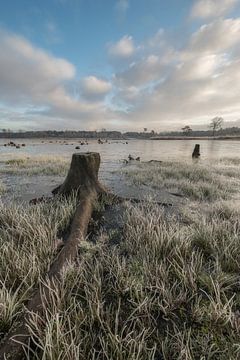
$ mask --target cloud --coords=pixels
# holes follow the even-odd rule
[[[81,94],[86,98],[92,100],[102,99],[104,97],[111,91],[112,87],[111,83],[105,80],[97,78],[98,77],[93,76],[90,76],[83,78],[80,85],[81,90]]]
[[[237,4],[239,0],[197,0],[192,8],[191,13],[191,17],[194,18],[206,18],[217,17],[225,14],[228,12]]]
[[[240,106],[239,102],[240,84],[240,18],[217,18],[200,27],[175,47],[163,28],[141,43],[137,43],[131,36],[126,35],[117,42],[108,46],[109,61],[114,66],[110,81],[104,77],[92,75],[84,77],[79,81],[76,77],[76,69],[69,61],[54,56],[32,44],[24,38],[4,32],[0,32],[0,97],[6,108],[0,115],[19,128],[21,123],[30,128],[31,123],[34,129],[38,127],[47,128],[85,128],[94,129],[103,127],[112,128],[116,126],[120,129],[133,129],[147,127],[158,131],[165,130],[180,129],[185,123],[193,126],[208,122],[213,116],[224,116],[226,125],[240,117]],[[72,89],[78,89],[77,96]]]
[[[129,68],[115,75],[115,82],[117,86],[122,87],[126,86],[127,87],[135,87],[144,86],[145,84],[160,78],[164,67],[162,62],[157,55],[150,55],[145,58],[135,63],[132,63]]]
[[[152,53],[152,47],[145,48],[144,57],[129,66],[123,71],[115,75],[115,80],[119,90],[114,99],[123,107],[121,101],[126,104],[127,112],[123,117],[124,124],[135,124],[140,128],[145,126],[152,127],[157,130],[169,130],[179,127],[186,122],[192,125],[207,122],[213,117],[219,115],[225,117],[226,123],[239,117],[240,109],[238,98],[240,91],[240,62],[238,54],[240,43],[240,18],[234,19],[219,19],[201,27],[191,36],[186,46],[181,49],[175,50],[167,45],[158,53]]]
[[[108,53],[110,57],[120,59],[127,59],[131,57],[132,57],[136,50],[134,44],[133,39],[131,36],[125,35],[127,36],[122,37],[118,42],[110,44],[108,47]]]
[[[11,35],[4,32],[0,32],[0,46],[1,50],[0,55],[0,90],[1,98],[7,101],[21,101],[32,98],[40,100],[46,98],[58,88],[65,81],[73,79],[75,75],[75,70],[74,66],[65,60],[60,58],[55,58],[44,51],[33,46],[23,38],[15,35]]]
[[[50,117],[52,120],[51,128],[54,124],[54,119],[59,119],[59,126],[61,127],[71,119],[74,126],[87,121],[89,126],[98,119],[101,121],[105,121],[109,119],[110,111],[106,110],[104,103],[97,103],[76,98],[66,89],[70,89],[72,84],[76,84],[76,71],[74,66],[69,62],[64,59],[58,58],[51,55],[45,51],[34,46],[28,41],[22,37],[1,31],[0,34],[0,92],[1,102],[9,106],[13,106],[19,109],[26,108],[25,115],[29,115],[27,108],[30,106],[38,108],[44,108],[44,111],[38,111],[38,118]],[[85,89],[88,94],[102,95],[110,88],[108,83],[94,77],[89,77],[85,82]],[[30,115],[34,118],[32,111]]]
[[[183,62],[179,67],[179,73],[183,74],[183,81],[190,80],[199,80],[208,78],[209,80],[213,76],[218,74],[218,72],[222,70],[228,63],[228,59],[225,54],[218,55],[214,54],[204,55],[204,54],[194,58],[192,58],[187,61]]]
[[[125,64],[125,67],[116,68],[116,72],[114,75],[115,86],[123,88],[124,87],[145,87],[149,83],[161,80],[162,76],[166,77],[166,72],[171,68],[173,63],[176,59],[176,55],[177,51],[170,45],[165,36],[165,32],[163,29],[159,29],[154,35],[135,47],[135,51],[129,62]]]
[[[131,63],[129,67],[123,71],[119,72],[115,74],[115,80],[118,86],[145,86],[149,83],[156,81],[160,81],[164,77],[171,67],[176,58],[176,53],[171,49],[167,49],[163,55],[157,55],[152,53],[145,55],[139,60],[135,62]]]
[[[191,38],[189,47],[191,52],[196,53],[202,52],[200,53],[206,52],[211,53],[224,51],[236,45],[240,46],[239,45],[240,35],[240,18],[232,19],[219,19],[209,24],[201,26],[199,30],[194,33]]]

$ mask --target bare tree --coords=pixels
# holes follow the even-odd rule
[[[214,137],[215,136],[215,132],[221,129],[223,124],[223,120],[224,121],[222,117],[216,117],[212,119],[210,125],[208,126],[212,129],[212,133]]]
[[[183,127],[182,130],[185,136],[186,134],[187,136],[190,135],[191,131],[192,133],[192,128],[189,126],[187,125]]]
[[[144,132],[147,132],[147,128],[144,128]]]

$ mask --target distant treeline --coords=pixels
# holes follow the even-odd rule
[[[137,139],[148,139],[160,136],[163,137],[171,137],[188,136],[181,131],[163,132],[153,132],[155,131],[147,132],[148,131],[140,132],[128,132],[122,133],[119,131],[58,131],[54,130],[44,131],[20,131],[16,132],[8,130],[2,130],[0,133],[0,138],[53,138],[71,138],[94,139],[99,139],[97,138],[106,139],[128,139],[132,138]],[[222,136],[240,136],[240,127],[232,127],[228,128],[221,129],[215,132],[215,137]],[[212,130],[192,130],[189,136],[194,137],[212,137]]]
[[[215,131],[215,136],[239,136],[240,134],[240,128],[238,127],[228,127],[230,128],[225,128]],[[210,137],[213,135],[213,131],[210,129],[208,130],[192,130],[189,134],[189,136],[194,137]],[[179,136],[183,135],[183,131],[173,131],[171,132],[162,132],[158,135],[161,136],[175,136],[179,137]],[[186,136],[186,134],[184,134],[184,136]]]

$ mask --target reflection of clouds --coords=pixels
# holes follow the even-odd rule
[[[218,157],[219,151],[220,150],[216,140],[209,140],[209,144],[208,157],[210,160],[215,158]]]

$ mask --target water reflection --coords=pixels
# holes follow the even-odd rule
[[[144,161],[148,161],[152,159],[161,160],[166,160],[191,159],[192,152],[196,143],[200,144],[201,159],[212,161],[224,157],[240,157],[240,141],[224,140],[226,141],[214,140],[164,140],[160,141],[144,140],[128,140],[128,144],[123,141],[110,141],[110,143],[98,144],[96,140],[90,140],[88,145],[80,146],[80,151],[96,151],[101,153],[102,163],[117,163],[122,160],[127,158],[130,153],[135,158],[139,156]],[[27,147],[19,149],[4,147],[0,147],[0,153],[15,157],[15,154],[38,155],[60,155],[70,157],[72,153],[78,151],[75,150],[76,144],[79,145],[79,140],[70,140],[68,146],[58,143],[49,143],[46,139],[44,144],[39,140],[25,140]],[[0,144],[5,142],[1,138]],[[20,138],[17,142],[24,142]]]

